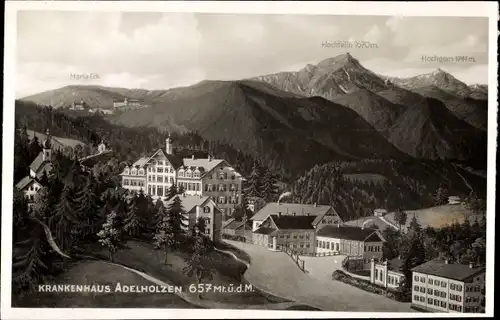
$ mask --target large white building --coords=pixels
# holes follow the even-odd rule
[[[434,312],[444,312],[477,313],[484,312],[485,266],[480,266],[448,263],[448,260],[431,260],[412,269],[412,306],[418,309]]]
[[[178,188],[183,187],[185,194],[211,197],[223,214],[231,215],[236,206],[241,204],[242,198],[241,190],[244,177],[224,160],[209,158],[181,158],[174,155],[172,141],[169,137],[166,141],[166,150],[159,149],[150,156],[141,158],[131,165],[126,167],[122,173],[122,187],[134,191],[142,190],[154,199],[164,199],[168,194],[168,190],[174,183]]]

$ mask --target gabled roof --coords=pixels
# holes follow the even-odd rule
[[[21,191],[26,187],[33,183],[36,183],[42,186],[40,182],[33,178],[29,176],[27,176],[22,179],[16,184],[16,188],[20,191]]]
[[[313,224],[317,224],[322,218],[331,209],[336,215],[336,212],[331,206],[327,205],[300,204],[292,203],[281,203],[273,202],[267,204],[253,216],[252,216],[251,220],[258,221],[262,221],[266,219],[269,215],[273,214],[277,214],[281,212],[282,216],[285,215],[292,215],[295,213],[296,216],[307,216],[307,215],[316,217],[316,218]]]
[[[190,167],[201,167],[206,171],[200,176],[202,177],[204,176],[210,172],[219,165],[223,163],[224,163],[228,165],[226,161],[221,159],[215,159],[201,158],[195,159],[189,158],[185,158],[181,160],[183,161],[183,166]]]
[[[263,227],[261,227],[254,231],[253,233],[267,235],[275,236],[277,234],[277,230],[273,228]]]
[[[300,230],[308,230],[313,229],[313,221],[315,220],[315,216],[300,216],[280,215],[282,216],[274,215],[269,215],[278,229],[287,230],[285,229]]]
[[[316,234],[318,236],[339,239],[361,241],[365,241],[369,239],[372,241],[383,241],[383,239],[379,237],[379,234],[373,229],[341,225],[327,225],[318,230]]]
[[[35,172],[36,173],[38,172],[43,165],[50,162],[46,160],[44,162],[43,158],[43,154],[41,151],[38,156],[34,159],[29,168]]]
[[[184,195],[178,195],[164,202],[165,207],[167,207],[173,202],[174,198],[178,197],[181,201],[183,207],[186,212],[187,212],[191,211],[194,207],[198,206],[202,206],[206,204],[209,200],[213,201],[210,197],[206,196],[202,196]]]
[[[137,160],[137,161],[133,163],[131,167],[136,167],[137,165],[140,169],[141,168],[146,164],[149,159],[150,158],[142,157],[141,158]]]
[[[169,162],[174,169],[176,170],[183,165],[183,159],[175,155],[165,154],[166,157]]]
[[[104,150],[103,152],[91,155],[80,159],[80,163],[85,166],[90,167],[94,166],[94,165],[101,160],[104,156],[108,156],[112,154],[114,152],[111,150]]]
[[[412,271],[446,278],[461,281],[463,281],[472,276],[485,271],[485,267],[483,266],[476,267],[470,268],[468,265],[453,263],[446,264],[444,260],[432,260],[427,262],[413,268]]]
[[[245,227],[245,222],[241,221],[237,221],[233,219],[231,222],[227,223],[223,226],[224,229],[228,229],[237,230],[243,229],[244,225]],[[249,220],[248,222],[247,220],[246,225],[247,230],[252,230],[252,226]]]

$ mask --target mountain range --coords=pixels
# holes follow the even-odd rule
[[[398,159],[411,158],[461,160],[484,159],[486,153],[487,99],[488,87],[481,85],[468,86],[443,70],[405,79],[381,76],[369,70],[350,54],[345,54],[324,60],[315,65],[310,64],[296,72],[284,72],[235,81],[203,81],[192,86],[154,91],[96,86],[68,86],[23,98],[42,105],[51,105],[56,108],[69,106],[72,102],[82,100],[92,107],[111,108],[113,99],[134,98],[150,104],[151,108],[123,112],[106,117],[113,123],[129,126],[151,126],[174,131],[196,131],[206,139],[222,141],[267,161],[274,161],[273,167],[287,166],[297,173],[317,164],[335,160],[384,159]]]

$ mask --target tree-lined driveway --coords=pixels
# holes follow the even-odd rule
[[[326,311],[353,311],[376,312],[416,312],[411,310],[409,303],[401,303],[379,295],[367,292],[344,283],[329,279],[321,280],[304,273],[295,265],[289,256],[282,252],[273,252],[257,245],[227,240],[224,241],[246,252],[251,257],[251,263],[245,274],[245,278],[254,285],[278,296],[319,308]]]

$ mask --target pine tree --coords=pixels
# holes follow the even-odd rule
[[[262,185],[261,189],[262,192],[261,197],[268,202],[274,200],[277,194],[277,179],[275,174],[268,169],[266,169],[262,179]]]
[[[407,219],[407,213],[404,211],[400,209],[397,209],[394,216],[396,222],[399,226],[399,230],[401,231],[402,226],[405,225],[406,225]]]
[[[175,184],[172,184],[168,190],[167,196],[167,200],[169,200],[173,198],[174,196],[178,194],[178,192],[177,188]]]
[[[185,213],[180,197],[176,196],[170,204],[167,209],[167,214],[169,221],[172,226],[172,230],[174,241],[173,247],[177,248],[180,243],[181,243],[183,234],[184,234],[184,229],[187,224],[186,222],[187,220],[184,215]]]
[[[83,226],[83,236],[93,235],[98,231],[100,220],[99,222],[98,209],[99,211],[98,202],[98,198],[94,192],[95,188],[94,181],[90,174],[87,178],[85,185],[76,195],[76,212],[79,219],[84,221],[85,223]]]
[[[127,212],[127,216],[124,222],[124,231],[130,236],[135,237],[139,236],[142,226],[141,222],[137,197],[130,200],[129,206]]]
[[[211,280],[213,279],[214,275],[211,269],[207,267],[203,262],[203,258],[208,259],[213,248],[210,243],[206,237],[202,236],[201,232],[199,231],[194,235],[192,253],[190,258],[183,269],[183,273],[189,277],[195,276],[198,284],[201,284],[204,279]],[[202,292],[198,291],[198,299],[201,299],[201,293]]]
[[[177,241],[175,231],[175,222],[171,215],[165,213],[161,207],[158,213],[163,215],[162,216],[158,216],[159,220],[157,224],[155,234],[153,238],[155,246],[158,249],[163,247],[165,254],[164,263],[166,266],[168,255],[168,250],[176,248],[178,244]]]
[[[251,173],[248,179],[246,188],[244,191],[247,195],[250,198],[259,197],[262,195],[261,188],[261,177],[259,167],[257,162],[255,162]]]
[[[72,197],[72,193],[68,186],[65,186],[62,192],[55,210],[54,215],[49,218],[49,225],[54,232],[56,238],[59,243],[58,244],[62,251],[71,247],[73,243],[79,236],[78,232],[79,230],[78,220],[76,215],[75,204]]]
[[[185,193],[185,189],[183,185],[181,184],[177,189],[177,194],[179,195],[183,195]]]
[[[443,205],[447,203],[448,203],[448,190],[444,185],[440,185],[436,191],[435,198],[435,204],[439,206],[439,205]]]
[[[119,250],[125,248],[125,241],[123,237],[123,230],[120,226],[121,224],[117,215],[116,212],[113,211],[107,215],[106,222],[102,226],[102,228],[97,234],[99,241],[103,246],[107,247],[109,253],[109,257],[112,262],[114,261],[114,254]]]

